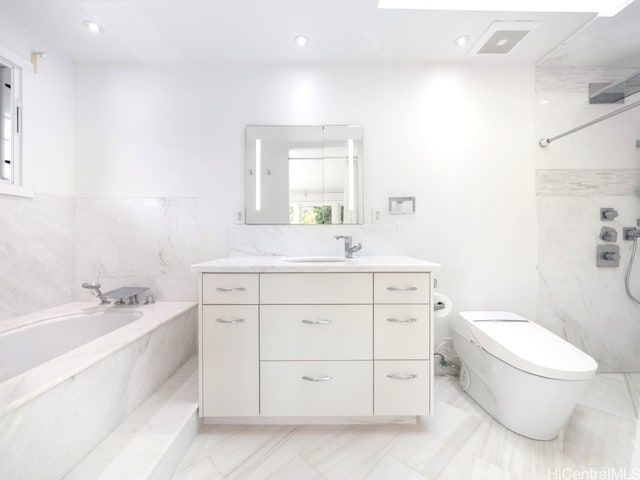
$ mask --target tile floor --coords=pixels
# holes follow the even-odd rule
[[[201,429],[172,480],[264,479],[269,480],[422,480],[426,479],[481,480],[562,480],[566,478],[623,478],[627,480],[640,480],[640,437],[637,431],[637,413],[640,401],[640,374],[599,374],[591,383],[565,428],[555,440],[547,442],[534,441],[512,433],[495,421],[458,388],[454,380],[439,375],[435,381],[436,415],[420,418],[417,425],[282,426],[252,426],[204,425]]]

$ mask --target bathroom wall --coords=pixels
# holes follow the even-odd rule
[[[625,295],[624,278],[633,243],[622,240],[622,226],[635,226],[640,214],[640,150],[636,146],[636,140],[640,139],[640,112],[637,108],[552,143],[548,148],[536,150],[536,189],[538,213],[538,280],[539,286],[538,321],[589,353],[598,361],[600,371],[640,371],[640,352],[637,347],[640,336],[640,305],[634,303]],[[588,105],[588,83],[620,80],[640,69],[582,68],[541,68],[536,69],[536,125],[537,139],[554,136],[616,109],[622,105]],[[616,229],[622,258],[619,268],[596,268],[596,246],[605,243],[599,239],[600,229],[605,225]],[[614,222],[601,222],[599,216],[601,207],[616,207],[620,215]],[[631,289],[640,297],[640,258],[631,278]],[[626,104],[637,101],[637,95],[626,99]]]
[[[414,65],[303,65],[299,66],[237,65],[104,65],[82,64],[76,66],[76,188],[79,196],[127,199],[151,197],[194,197],[198,202],[196,259],[201,261],[227,255],[234,210],[244,206],[244,129],[246,124],[303,124],[348,123],[364,125],[365,207],[367,221],[372,207],[384,209],[390,195],[416,195],[418,208],[415,216],[384,216],[383,222],[397,225],[401,232],[403,253],[443,263],[439,278],[441,290],[453,297],[457,309],[511,309],[532,317],[536,310],[536,229],[533,152],[534,92],[534,68],[526,66]],[[332,241],[333,229],[307,227]],[[300,238],[293,228],[283,241]],[[375,224],[366,235],[376,235]]]
[[[83,281],[96,281],[101,283],[103,292],[123,286],[144,286],[150,289],[146,294],[152,294],[156,300],[177,301],[197,301],[197,277],[190,272],[189,266],[197,262],[196,248],[198,199],[177,197],[167,198],[112,198],[78,197],[76,201],[75,218],[75,284],[79,287]],[[76,300],[91,301],[93,296],[89,291],[75,288]]]
[[[0,44],[28,60],[32,51],[47,51],[48,57],[40,60],[38,74],[33,76],[31,84],[33,88],[25,99],[23,146],[33,163],[35,199],[0,195],[0,319],[67,302],[73,298],[73,248],[75,175],[74,170],[74,65],[70,60],[0,11]]]

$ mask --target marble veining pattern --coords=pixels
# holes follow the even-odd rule
[[[548,66],[537,66],[535,72],[536,82],[535,84],[536,92],[584,92],[589,83],[608,83],[618,81],[628,77],[638,72],[638,67],[572,66]]]
[[[329,256],[344,255],[344,245],[343,240],[335,240],[334,235],[351,235],[355,244],[359,242],[363,244],[360,255],[404,255],[406,251],[402,233],[402,226],[385,224],[367,224],[359,225],[231,225],[229,232],[229,256]]]
[[[195,198],[80,198],[76,202],[76,253],[75,280],[77,285],[85,281],[97,281],[103,284],[103,291],[122,286],[148,286],[156,299],[172,301],[197,301],[197,278],[189,270],[189,266],[197,261],[197,216],[198,204]],[[77,300],[88,300],[92,298],[90,292],[76,288]]]
[[[161,303],[150,306],[148,318],[137,321],[0,385],[0,477],[4,480],[47,480],[61,477],[79,461],[195,352],[197,315],[194,303]],[[79,366],[83,367],[59,383],[62,370],[67,374]]]
[[[599,195],[616,196],[633,195],[640,196],[640,169],[598,170],[575,169],[559,169],[555,170],[536,170],[536,195],[541,196],[582,196]]]
[[[538,322],[591,355],[599,363],[599,372],[637,372],[640,368],[640,350],[636,347],[640,341],[640,306],[627,297],[624,284],[626,269],[631,254],[632,242],[622,240],[622,226],[635,226],[640,213],[640,198],[628,196],[567,196],[563,197],[539,196],[537,200],[539,229],[538,244]],[[620,268],[596,268],[596,247],[604,242],[599,239],[600,229],[605,225],[617,229],[621,258]],[[614,221],[603,222],[599,219],[600,207],[614,207],[621,213]],[[632,272],[630,286],[640,296],[640,259]]]
[[[74,288],[73,252],[74,248],[74,200],[70,198],[36,193],[35,199],[27,198],[2,196],[0,212],[0,303],[0,320],[64,303],[72,301]]]
[[[528,439],[511,432],[491,418],[447,377],[435,377],[436,414],[431,417],[422,417],[417,425],[283,426],[252,426],[206,425],[201,429],[174,476],[173,480],[238,479],[380,480],[509,479],[547,479],[550,473],[563,469],[571,475],[585,475],[620,468],[630,476],[634,465],[633,441],[636,437],[637,419],[625,412],[611,411],[612,405],[626,405],[630,403],[629,393],[624,387],[626,376],[619,375],[597,380],[591,392],[579,404],[560,435],[554,441],[542,442]],[[610,382],[620,383],[605,396],[598,393],[611,387]]]

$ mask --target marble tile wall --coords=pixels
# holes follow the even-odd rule
[[[2,196],[0,207],[0,320],[72,301],[74,285],[74,199],[38,193],[34,199],[8,196]]]
[[[404,255],[406,251],[405,242],[402,236],[402,225],[366,224],[364,225],[317,225],[310,228],[308,225],[231,225],[229,232],[229,251],[231,256],[278,255],[291,256],[327,256],[344,255],[344,240],[335,240],[334,235],[351,235],[355,243],[362,242],[363,248],[358,255]]]
[[[538,167],[536,173],[536,188],[538,216],[538,322],[592,355],[598,362],[600,372],[640,372],[640,351],[636,348],[640,337],[640,306],[629,299],[625,291],[624,279],[633,243],[622,240],[622,227],[636,225],[636,219],[640,217],[640,171],[637,167],[640,150],[635,147],[635,142],[640,136],[640,125],[635,121],[639,113],[632,110],[575,134],[562,138],[545,149],[538,149]],[[574,68],[541,67],[536,69],[536,89],[538,96],[537,122],[540,133],[559,133],[612,110],[615,106],[588,106],[588,82],[603,82],[624,78],[638,69]],[[620,268],[597,268],[596,263],[596,247],[604,242],[599,239],[600,229],[605,225],[617,229],[621,257]],[[618,210],[620,216],[611,222],[602,222],[599,216],[601,207],[612,207]],[[631,289],[640,297],[640,255],[631,276]]]
[[[190,265],[197,262],[197,216],[198,204],[196,198],[94,198],[78,197],[76,201],[76,239],[75,266],[76,300],[91,300],[91,292],[80,290],[79,285],[85,281],[96,281],[102,283],[103,291],[124,286],[149,286],[156,300],[179,301],[197,301],[197,276],[190,272]]]

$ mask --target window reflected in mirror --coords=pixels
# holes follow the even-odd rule
[[[333,126],[248,126],[246,132],[246,166],[247,170],[246,193],[247,224],[351,224],[362,223],[362,126]]]

